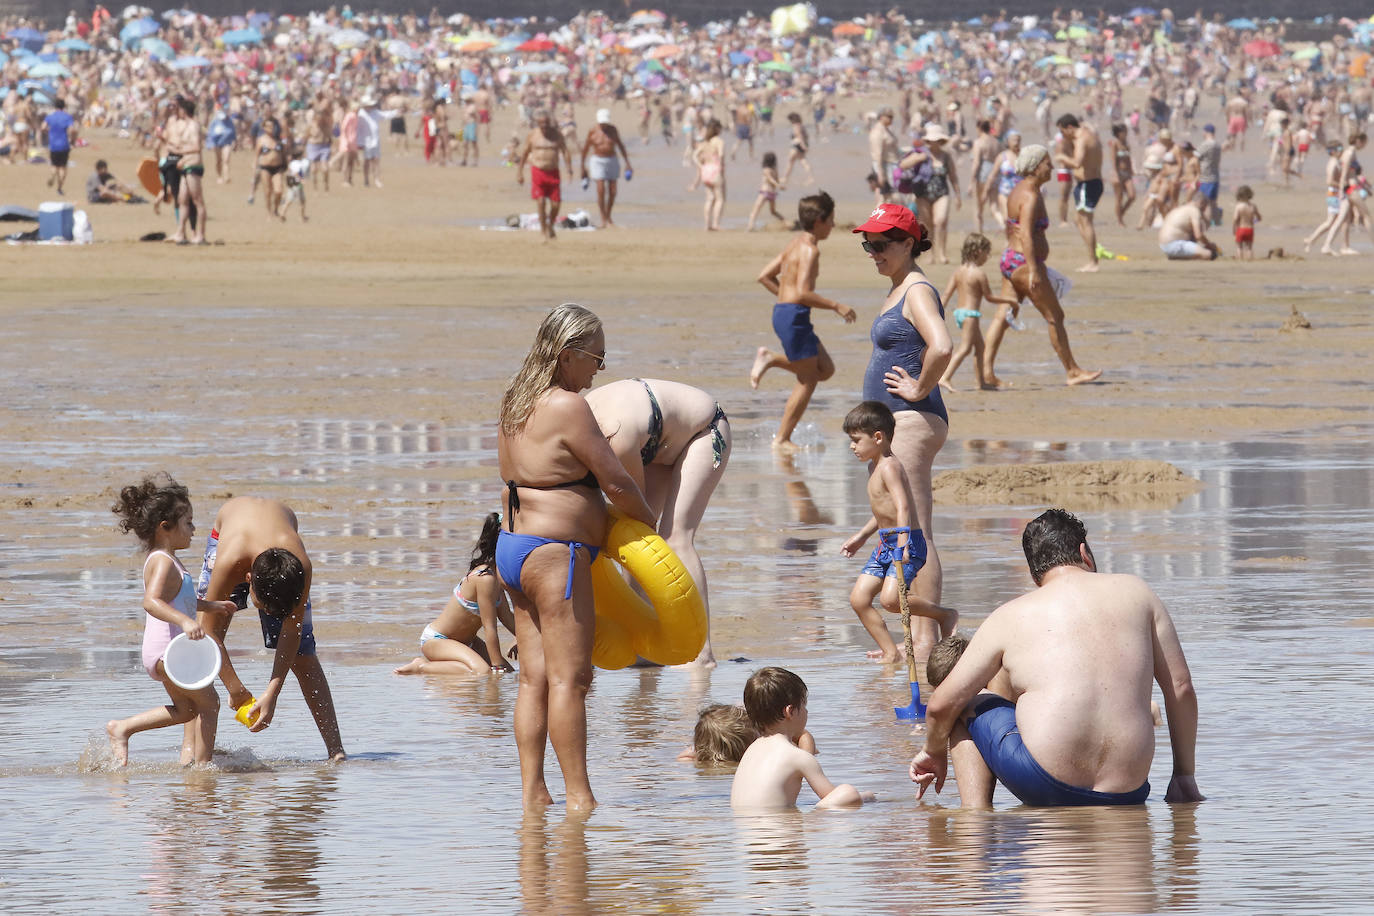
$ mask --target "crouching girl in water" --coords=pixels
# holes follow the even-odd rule
[[[419,643],[423,656],[395,669],[396,674],[475,674],[515,670],[502,656],[497,628],[498,619],[510,632],[514,632],[514,619],[496,572],[495,551],[502,520],[499,513],[490,513],[485,520],[466,575],[454,589],[448,604],[438,617],[424,629]]]
[[[120,517],[119,530],[134,533],[148,552],[143,568],[145,624],[141,660],[150,677],[162,684],[173,702],[121,720],[111,720],[105,725],[113,755],[119,766],[128,764],[128,737],[141,731],[181,724],[187,725],[180,756],[181,764],[210,762],[216,734],[219,699],[212,685],[196,691],[186,691],[174,684],[164,671],[163,656],[170,642],[180,632],[195,641],[209,636],[196,615],[216,612],[228,615],[237,610],[233,601],[205,601],[196,598],[193,578],[174,553],[189,546],[195,531],[188,490],[163,473],[123,489],[112,511]]]

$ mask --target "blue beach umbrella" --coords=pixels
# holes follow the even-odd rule
[[[156,38],[145,38],[140,42],[139,49],[149,54],[149,56],[159,60],[172,61],[176,56],[176,52],[167,42]]]
[[[60,41],[54,46],[60,51],[77,52],[86,52],[92,49],[90,44],[80,39],[71,38]]]
[[[1227,26],[1234,29],[1245,30],[1254,30],[1258,28],[1257,23],[1251,19],[1242,17],[1233,19],[1227,22]]]
[[[259,30],[250,28],[243,28],[225,32],[221,37],[224,44],[229,47],[259,44],[262,40],[262,35]]]
[[[6,33],[5,38],[17,42],[20,46],[33,51],[39,51],[45,42],[44,34],[30,27],[22,27],[13,29]]]
[[[0,50],[0,66],[2,66],[9,61],[9,56],[2,50]]]
[[[1000,21],[993,24],[992,29],[993,33],[1000,33],[1011,29],[1012,27],[1011,23],[1004,21]]]
[[[750,54],[740,51],[733,51],[729,53],[729,61],[734,66],[742,66],[752,62],[754,58]]]
[[[182,70],[202,68],[210,66],[212,62],[203,56],[192,55],[180,57],[171,63],[171,68],[175,70]]]
[[[1038,28],[1032,28],[1022,32],[1020,36],[1023,40],[1034,41],[1046,41],[1053,40],[1053,35],[1046,30]]]
[[[1126,13],[1126,18],[1147,17],[1152,17],[1158,15],[1158,11],[1154,9],[1145,7],[1136,7]]]
[[[262,12],[257,12],[247,17],[247,26],[260,29],[271,25],[272,21],[272,15]]]
[[[70,70],[59,63],[49,62],[40,62],[28,68],[27,75],[36,78],[64,78],[72,75]]]
[[[139,40],[157,33],[162,28],[156,20],[146,17],[128,22],[119,33],[120,40],[127,45],[132,45]]]

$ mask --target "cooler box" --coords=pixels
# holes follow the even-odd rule
[[[39,207],[39,241],[61,239],[69,241],[73,240],[74,220],[74,208],[70,202],[44,202]]]

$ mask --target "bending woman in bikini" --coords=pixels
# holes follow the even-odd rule
[[[640,487],[658,518],[656,529],[687,568],[707,607],[708,637],[694,664],[712,668],[716,665],[709,634],[709,607],[707,577],[694,540],[710,499],[728,464],[731,442],[730,424],[722,408],[706,391],[684,384],[656,379],[630,379],[611,383],[589,392],[586,398],[605,438],[629,474]]]
[[[596,804],[586,772],[586,695],[591,683],[594,610],[589,567],[605,540],[607,515],[602,493],[627,516],[651,526],[656,522],[653,512],[603,436],[582,392],[605,363],[605,339],[600,320],[589,309],[564,303],[542,321],[532,347],[502,399],[498,439],[498,463],[505,488],[505,528],[498,537],[496,567],[511,600],[520,655],[519,689],[513,722],[520,761],[524,808],[528,810],[552,803],[544,777],[544,746],[551,740],[564,777],[569,811],[587,810]]]
[[[1048,278],[1045,262],[1049,249],[1046,233],[1049,221],[1041,188],[1053,175],[1054,167],[1047,149],[1040,145],[1029,145],[1018,154],[1016,168],[1022,178],[1008,197],[1007,231],[1008,247],[1003,254],[999,266],[1004,279],[1001,294],[1004,298],[1029,299],[1047,322],[1051,345],[1064,366],[1068,386],[1093,381],[1101,375],[1101,370],[1089,371],[1078,366],[1072,354],[1064,324],[1064,314],[1056,293]],[[1003,385],[994,373],[994,363],[1009,317],[1014,317],[1019,307],[1002,305],[989,326],[985,344],[984,376],[986,384],[995,387]]]

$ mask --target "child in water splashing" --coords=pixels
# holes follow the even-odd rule
[[[514,631],[514,620],[496,571],[495,560],[496,543],[501,529],[501,515],[493,512],[487,516],[472,555],[468,572],[455,588],[445,608],[437,618],[424,628],[420,640],[421,656],[393,670],[397,674],[458,674],[502,673],[514,670],[502,655],[497,628],[498,619],[510,632]]]
[[[197,616],[206,613],[233,614],[237,606],[231,601],[204,601],[196,598],[193,578],[174,553],[189,546],[195,531],[188,490],[163,473],[122,489],[112,511],[120,517],[119,530],[134,533],[148,553],[143,566],[145,625],[141,660],[150,677],[162,684],[173,702],[121,720],[108,721],[106,728],[115,762],[122,767],[128,763],[128,743],[130,736],[142,731],[187,723],[180,759],[182,764],[210,762],[216,734],[219,698],[212,685],[190,692],[171,682],[164,669],[163,656],[170,642],[180,632],[195,640],[211,638]]]

